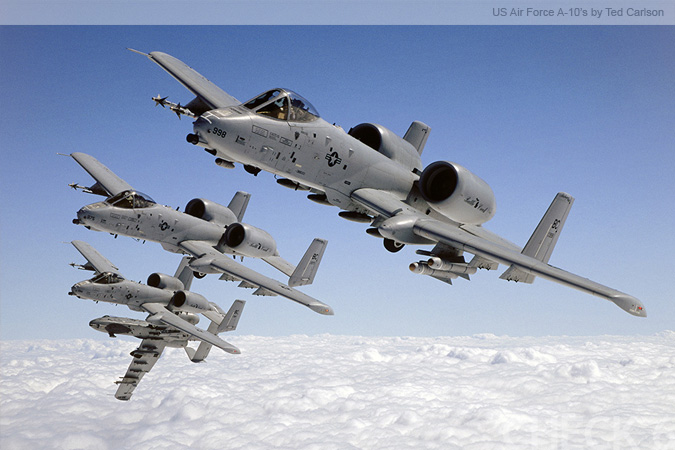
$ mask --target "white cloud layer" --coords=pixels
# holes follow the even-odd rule
[[[228,449],[490,449],[675,448],[675,331],[648,336],[513,338],[488,335],[431,338],[357,337],[324,335],[279,337],[231,336],[229,340],[244,352],[239,357],[213,351],[207,364],[191,364],[182,350],[169,348],[126,403],[114,399],[114,381],[125,373],[137,341],[124,340],[2,341],[0,400],[0,447],[7,450],[45,448],[64,449],[173,448]]]

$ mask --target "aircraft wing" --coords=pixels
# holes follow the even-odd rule
[[[510,250],[481,238],[469,235],[459,229],[453,229],[440,221],[432,219],[420,219],[414,223],[413,232],[421,237],[450,244],[473,254],[508,265],[514,265],[524,272],[550,280],[606,299],[611,301],[625,311],[633,315],[645,317],[646,312],[642,303],[637,298],[558,268],[552,266],[536,259]]]
[[[81,267],[86,270],[91,270],[97,273],[103,273],[107,272],[116,274],[122,276],[118,268],[114,265],[89,244],[83,241],[75,240],[70,243],[87,259],[87,264]]]
[[[131,352],[133,359],[125,375],[120,380],[115,383],[119,385],[115,396],[118,400],[128,401],[131,397],[133,392],[140,382],[143,376],[150,371],[161,355],[166,345],[161,339],[143,339],[139,347]]]
[[[485,261],[493,261],[508,265],[512,271],[516,269],[519,274],[541,277],[609,300],[630,314],[646,318],[646,311],[642,303],[637,298],[550,265],[546,262],[527,255],[527,248],[521,253],[517,247],[479,227],[474,227],[473,233],[468,229],[432,218],[384,192],[370,189],[362,189],[354,192],[351,198],[370,210],[384,217],[408,216],[409,232],[430,241],[443,243],[455,248],[475,255]],[[558,202],[564,203],[566,194],[557,194],[554,204]],[[563,221],[569,211],[568,208],[561,211]],[[551,252],[546,252],[543,259],[548,260]],[[540,225],[535,233],[539,232]]]
[[[183,62],[172,56],[165,53],[155,51],[148,54],[136,50],[128,49],[146,56],[158,65],[184,86],[199,99],[185,106],[198,116],[207,110],[229,107],[241,104],[241,102],[231,96]]]
[[[96,184],[89,188],[85,188],[85,191],[96,194],[106,196],[113,196],[121,192],[134,189],[129,184],[115,174],[108,168],[93,157],[84,153],[76,152],[69,155],[79,164],[96,180]]]
[[[198,259],[191,264],[205,265],[211,270],[226,275],[228,279],[242,280],[245,286],[258,287],[259,295],[280,295],[305,306],[320,314],[333,315],[333,309],[324,303],[286,285],[265,276],[240,264],[219,252],[208,244],[201,241],[185,241],[178,244],[182,249]]]
[[[151,323],[156,322],[161,322],[178,329],[190,335],[199,340],[207,342],[231,354],[240,354],[240,350],[236,347],[228,343],[211,333],[200,329],[177,316],[167,309],[162,305],[155,303],[145,303],[140,306],[151,314],[146,320]]]

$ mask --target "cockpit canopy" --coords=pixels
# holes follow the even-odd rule
[[[254,111],[258,114],[275,119],[296,122],[310,122],[320,118],[319,114],[309,101],[298,94],[292,91],[284,89],[272,89],[254,98],[243,104],[243,106]]]
[[[124,281],[124,278],[117,274],[108,272],[104,272],[97,275],[90,280],[92,283],[99,284],[115,284]]]
[[[140,192],[129,190],[118,193],[104,201],[112,206],[129,209],[134,208],[146,208],[156,204],[154,200],[149,196]]]

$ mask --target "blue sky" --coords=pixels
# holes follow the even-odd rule
[[[67,265],[82,260],[74,248],[63,243],[75,239],[90,241],[130,279],[141,280],[154,271],[173,273],[181,257],[164,252],[159,245],[88,231],[71,223],[78,208],[99,198],[68,189],[68,182],[91,183],[88,175],[62,153],[81,151],[94,155],[124,179],[159,202],[182,207],[195,196],[227,204],[237,189],[253,193],[245,221],[271,232],[283,256],[296,263],[314,236],[330,240],[316,283],[302,290],[334,307],[335,317],[322,317],[285,299],[251,297],[250,292],[210,277],[195,283],[194,290],[226,307],[237,297],[248,301],[238,334],[461,335],[479,333],[526,335],[646,334],[672,328],[675,318],[672,296],[673,224],[675,121],[675,32],[672,27],[233,27],[4,27],[0,28],[3,161],[1,168],[2,212],[0,219],[0,335],[5,339],[93,337],[87,321],[105,314],[142,318],[124,307],[91,303],[66,295],[71,285],[89,276]],[[154,107],[150,97],[159,94],[184,104],[193,97],[161,69],[125,47],[147,51],[160,50],[179,57],[242,102],[271,87],[289,87],[310,100],[326,120],[348,128],[362,122],[377,122],[402,135],[413,120],[422,120],[433,128],[422,159],[425,165],[437,160],[457,161],[491,184],[497,199],[497,215],[485,227],[523,246],[557,191],[571,193],[577,199],[550,263],[638,297],[646,304],[648,319],[633,318],[609,302],[540,279],[533,285],[517,285],[497,279],[500,272],[481,272],[452,286],[408,272],[408,264],[418,258],[410,247],[393,256],[361,226],[336,217],[339,210],[310,203],[303,195],[277,185],[271,174],[249,175],[240,167],[232,171],[215,166],[212,156],[184,142],[191,122]],[[262,262],[248,260],[248,265],[276,278],[276,273]]]

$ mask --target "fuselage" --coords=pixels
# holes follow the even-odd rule
[[[170,303],[174,292],[169,290],[157,288],[125,279],[116,274],[106,272],[97,275],[91,279],[77,283],[71,287],[71,294],[83,299],[87,299],[112,303],[126,305],[131,309],[137,311],[143,311],[141,305],[145,303],[156,303],[166,305]]]
[[[190,339],[196,339],[188,334],[172,327],[162,324],[155,324],[142,320],[119,317],[105,316],[90,321],[89,326],[98,331],[107,333],[112,337],[118,334],[133,336],[140,339],[151,339],[162,340],[164,344],[170,347],[185,347]]]
[[[91,229],[160,243],[169,251],[180,252],[177,245],[186,240],[201,240],[216,245],[225,231],[224,225],[206,221],[190,215],[150,201],[146,203],[128,201],[114,202],[114,197],[105,201],[92,204],[83,207],[77,213],[77,222]],[[129,193],[130,197],[138,193]]]
[[[411,169],[403,166],[346,133],[339,127],[330,124],[317,116],[308,116],[311,120],[294,121],[253,111],[243,105],[207,111],[194,121],[194,132],[199,138],[200,145],[216,151],[216,156],[226,160],[240,162],[286,178],[319,192],[325,192],[328,202],[345,210],[354,208],[349,195],[355,190],[366,187],[390,192],[403,201],[412,189],[413,184],[419,177]]]

